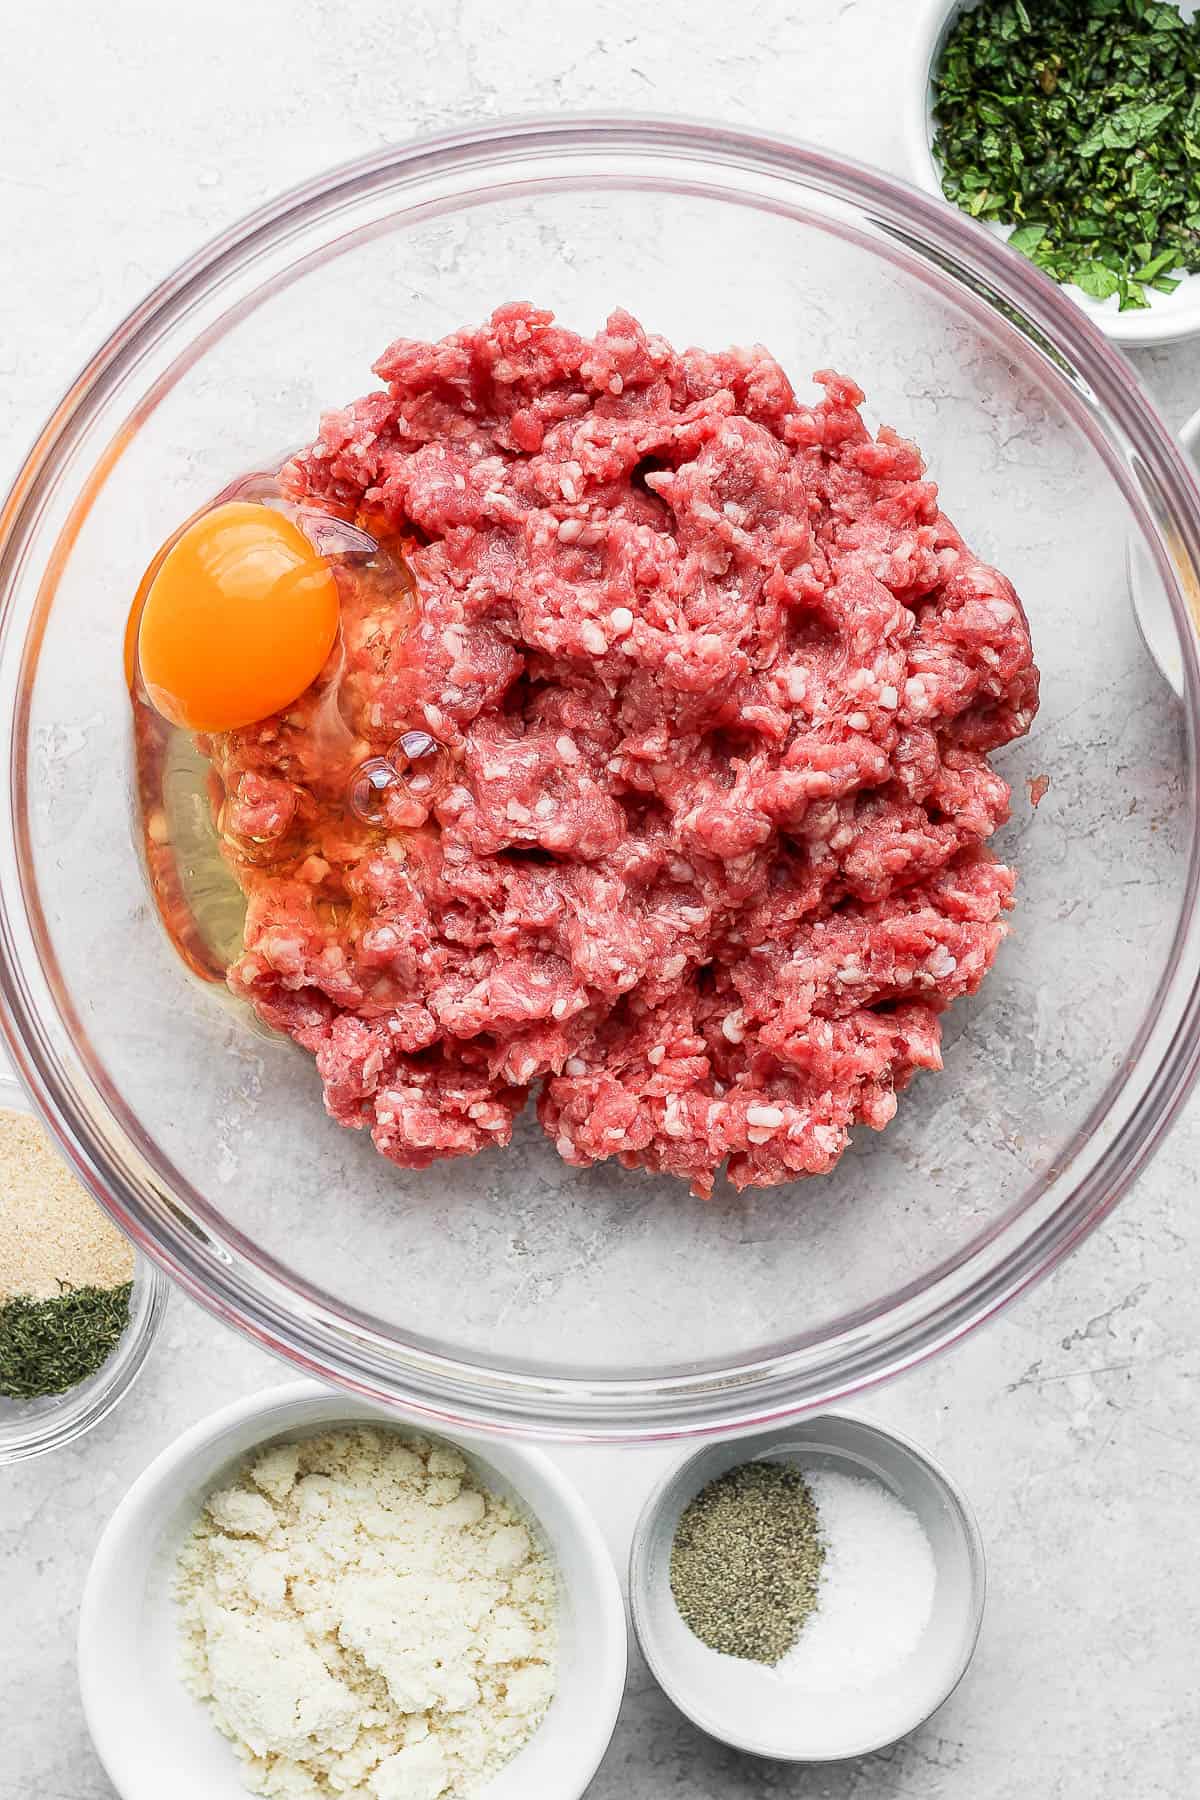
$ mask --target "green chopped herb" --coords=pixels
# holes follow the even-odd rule
[[[1181,271],[1200,271],[1200,13],[1188,20],[1163,0],[986,0],[960,15],[947,41],[934,82],[935,146],[946,196],[974,217],[1014,225],[1010,243],[1058,281],[1073,283],[1096,298],[1118,295],[1121,311],[1148,306],[1146,289],[1173,293]]]
[[[25,1400],[61,1393],[97,1372],[115,1348],[129,1320],[132,1283],[106,1289],[91,1287],[69,1289],[50,1299],[13,1298],[0,1305],[0,1395]]]
[[[710,1648],[725,1654],[773,1665],[791,1648],[816,1605],[819,1579],[825,1552],[816,1505],[806,1482],[794,1465],[754,1461],[735,1468],[705,1486],[683,1512],[673,1541],[670,1563],[670,1585],[684,1623]]]

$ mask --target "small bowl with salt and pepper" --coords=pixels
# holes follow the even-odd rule
[[[835,1761],[876,1752],[918,1727],[947,1699],[969,1666],[981,1624],[985,1594],[985,1558],[978,1528],[966,1501],[942,1470],[914,1444],[861,1420],[825,1414],[765,1433],[709,1445],[677,1466],[651,1495],[636,1526],[630,1560],[630,1601],[634,1627],[649,1669],[676,1705],[706,1733],[743,1751],[790,1762]]]

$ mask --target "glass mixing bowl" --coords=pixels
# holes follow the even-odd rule
[[[1119,1197],[1168,1127],[1197,1063],[1196,650],[1185,632],[1185,708],[1173,709],[1140,642],[1125,593],[1124,542],[1139,535],[1180,622],[1180,586],[1200,569],[1200,499],[1131,371],[1065,296],[955,209],[811,147],[679,121],[592,119],[490,124],[379,153],[287,195],[224,235],[151,295],[84,370],[37,442],[3,515],[1,702],[10,733],[0,835],[5,1027],[27,1083],[96,1193],[146,1251],[207,1306],[300,1365],[358,1390],[486,1425],[623,1438],[726,1426],[835,1399],[948,1344],[1048,1269]],[[404,1174],[324,1116],[312,1062],[187,972],[158,924],[137,850],[121,632],[140,575],[162,538],[229,479],[313,435],[320,410],[368,389],[370,360],[396,334],[434,337],[512,297],[531,297],[589,331],[618,303],[679,344],[768,343],[802,387],[814,368],[840,365],[867,387],[869,414],[917,438],[967,539],[1013,578],[1031,617],[1045,700],[1031,737],[999,758],[1016,798],[1000,847],[1022,872],[1014,933],[979,995],[948,1018],[945,1074],[919,1078],[884,1135],[863,1132],[832,1177],[703,1204],[673,1182],[611,1169],[570,1171],[532,1127],[506,1152]],[[1025,784],[1045,772],[1053,785],[1035,813]]]

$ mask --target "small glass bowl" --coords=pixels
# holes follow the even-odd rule
[[[170,1285],[155,1267],[139,1254],[135,1263],[129,1322],[112,1354],[94,1375],[62,1393],[23,1402],[0,1396],[0,1464],[19,1462],[67,1445],[83,1435],[110,1412],[131,1388],[143,1365],[162,1318]],[[0,1073],[0,1110],[32,1112],[29,1101],[17,1080]]]

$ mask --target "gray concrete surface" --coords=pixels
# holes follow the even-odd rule
[[[277,190],[330,163],[446,121],[526,110],[609,106],[699,112],[798,133],[900,168],[897,86],[913,11],[904,0],[766,0],[736,13],[709,0],[661,0],[653,8],[603,0],[586,9],[533,0],[510,12],[478,0],[381,6],[353,0],[210,0],[194,8],[121,0],[102,8],[68,0],[51,10],[26,7],[5,18],[0,210],[7,273],[0,287],[0,477],[6,478],[78,364],[153,280],[213,232]],[[672,1709],[634,1657],[624,1715],[588,1800],[903,1800],[1178,1800],[1195,1790],[1200,1711],[1193,1671],[1200,1644],[1200,1573],[1195,1492],[1200,1428],[1200,1234],[1194,1202],[1200,1107],[1193,1103],[1149,1173],[1110,1221],[1054,1277],[953,1354],[869,1399],[861,1409],[927,1443],[949,1466],[976,1503],[989,1548],[992,1591],[980,1650],[966,1683],[930,1725],[887,1755],[832,1770],[797,1770],[738,1757],[705,1740]],[[157,1351],[128,1404],[74,1451],[0,1476],[0,1800],[110,1800],[112,1791],[86,1739],[73,1675],[73,1625],[86,1566],[105,1518],[142,1466],[192,1420],[251,1387],[285,1378],[285,1371],[176,1297]],[[556,1451],[587,1492],[622,1563],[634,1511],[663,1458],[662,1451]],[[1143,354],[1139,368],[1175,423],[1200,400],[1200,345]]]

